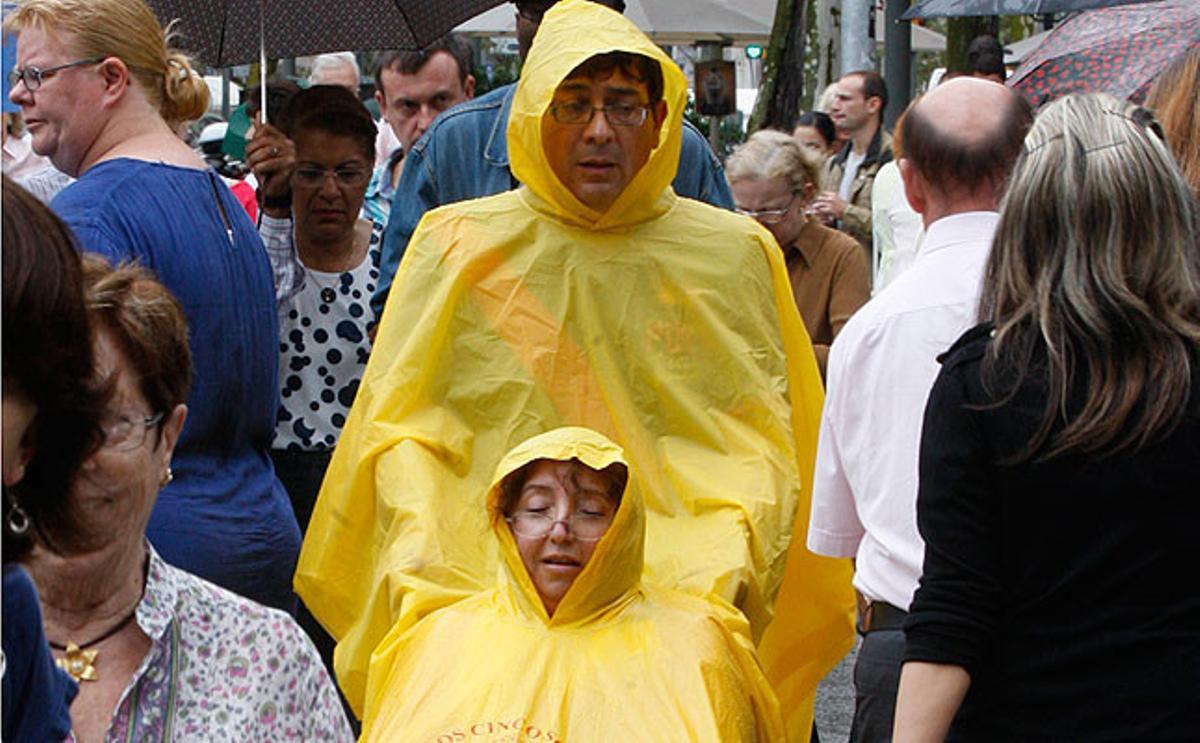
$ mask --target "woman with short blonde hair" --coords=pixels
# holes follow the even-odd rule
[[[819,182],[820,163],[816,155],[805,150],[793,137],[778,131],[762,130],[755,133],[731,155],[726,165],[726,175],[739,212],[755,218],[773,234],[784,253],[795,300],[811,340],[823,376],[830,345],[848,319],[869,297],[869,273],[864,252],[853,238],[823,225],[808,215],[808,208]]]

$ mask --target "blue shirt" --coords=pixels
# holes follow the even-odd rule
[[[514,83],[452,108],[440,115],[407,154],[402,174],[394,195],[381,253],[381,274],[372,302],[376,318],[380,317],[395,273],[412,234],[424,213],[438,206],[500,193],[519,186],[510,171],[507,144],[507,127],[516,87]],[[734,206],[721,163],[700,133],[685,121],[679,164],[672,186],[677,194],[729,209]]]
[[[373,173],[365,194],[361,211],[361,216],[381,226],[386,226],[390,213],[392,203],[396,189],[392,187],[393,169],[398,166],[404,155],[403,148],[397,148],[387,159],[384,163],[376,168]]]
[[[214,172],[131,159],[116,159],[97,164],[55,198],[51,206],[73,230],[83,250],[99,253],[112,262],[135,261],[151,270],[181,303],[188,323],[193,369],[186,423],[173,457],[174,481],[160,491],[146,534],[168,562],[259,602],[286,609],[295,607],[290,581],[300,546],[300,532],[286,493],[275,476],[269,452],[278,404],[278,327],[272,273],[257,232],[237,200]]]
[[[4,666],[2,687],[3,713],[3,741],[62,741],[69,735],[71,728],[69,706],[77,692],[77,685],[67,674],[56,667],[44,634],[38,597],[33,582],[15,562],[3,565],[2,613]]]

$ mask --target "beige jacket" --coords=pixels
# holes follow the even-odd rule
[[[868,252],[869,257],[872,241],[871,193],[875,175],[882,166],[892,160],[892,136],[880,127],[868,148],[865,159],[859,168],[852,185],[848,205],[838,228],[856,239]],[[844,148],[827,161],[822,172],[821,190],[838,192],[843,176],[846,162],[851,150],[851,144],[847,143]]]

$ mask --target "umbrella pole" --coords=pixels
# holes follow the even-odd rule
[[[267,98],[267,61],[265,45],[265,0],[260,0],[259,4],[260,14],[260,53],[259,57],[260,69],[260,109],[261,121],[264,125],[268,123]]]

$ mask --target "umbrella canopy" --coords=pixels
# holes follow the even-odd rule
[[[1068,12],[1144,2],[1148,0],[916,0],[913,5],[901,18],[906,19],[952,16],[1016,15]]]
[[[687,4],[675,0],[626,0],[625,16],[659,44],[682,44],[700,41],[734,41],[744,43],[766,43],[770,37],[778,0],[691,0]],[[459,33],[483,36],[515,34],[514,9],[509,5],[494,8],[471,19],[455,29]],[[946,37],[930,29],[912,26],[912,50],[917,51],[946,51]],[[875,24],[876,42],[883,42],[884,30],[882,24]]]
[[[625,16],[658,43],[688,43],[708,40],[765,41],[770,37],[777,0],[650,0],[626,0]],[[456,28],[461,33],[482,35],[514,33],[514,9],[510,6],[496,8]]]
[[[499,0],[340,0],[334,3],[322,0],[147,0],[162,24],[178,19],[179,45],[209,65],[223,67],[255,61],[260,58],[260,42],[268,58],[281,59],[344,50],[409,49],[421,48],[469,18],[504,2]],[[260,11],[262,36],[260,40]]]
[[[1023,95],[1037,108],[1056,98],[1075,92],[1101,91],[1137,102],[1143,101],[1154,79],[1172,62],[1200,44],[1200,3],[1195,0],[1163,0],[1156,2],[1088,11],[1073,16],[1050,33],[1008,80],[1008,84]]]
[[[1038,47],[1043,43],[1051,31],[1045,30],[1013,42],[1004,44],[1004,62],[1008,65],[1016,65],[1023,61]]]

